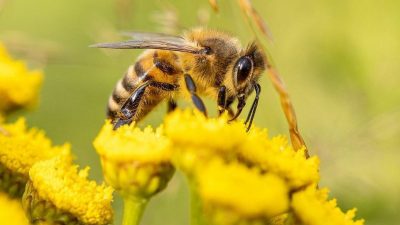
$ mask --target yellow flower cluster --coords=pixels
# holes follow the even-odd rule
[[[28,70],[24,62],[12,59],[8,54],[4,46],[0,42],[0,114],[9,112],[9,111],[23,107],[28,107],[34,105],[37,101],[38,93],[43,79],[43,75],[41,71],[36,70],[32,71]]]
[[[319,165],[319,161],[316,156],[306,159],[304,156],[304,149],[296,152],[288,144],[286,139],[281,136],[269,139],[266,130],[261,130],[255,127],[248,133],[246,131],[242,122],[238,121],[227,124],[227,117],[208,119],[198,113],[193,113],[189,111],[178,111],[168,116],[165,123],[166,134],[173,142],[177,147],[185,151],[178,153],[179,162],[185,169],[192,168],[197,164],[208,160],[213,157],[222,158],[229,161],[236,160],[248,165],[256,167],[262,171],[274,173],[286,180],[291,188],[296,189],[319,181],[318,169]]]
[[[0,190],[6,191],[11,197],[18,197],[22,196],[28,176],[29,171],[32,166],[39,161],[49,159],[58,155],[70,155],[70,148],[68,144],[61,146],[53,146],[50,140],[45,135],[43,131],[34,128],[28,129],[25,122],[25,119],[18,119],[15,123],[7,124],[2,124],[0,128],[0,185]]]
[[[21,208],[21,203],[17,200],[11,199],[6,195],[5,194],[0,192],[0,220],[1,224],[6,224],[4,223],[5,221],[7,225],[29,225],[28,221],[26,218],[22,206]]]
[[[211,219],[210,224],[282,224],[289,218],[287,214],[292,214],[296,217],[304,216],[309,217],[306,212],[297,216],[297,211],[292,211],[289,207],[289,203],[293,206],[299,203],[291,202],[292,194],[307,187],[314,187],[319,180],[319,161],[316,156],[306,159],[304,149],[295,152],[282,135],[269,139],[267,131],[254,127],[248,134],[241,121],[228,123],[226,117],[207,119],[201,114],[188,111],[175,111],[166,118],[165,125],[165,132],[177,149],[173,155],[175,165],[183,169],[194,180],[203,203],[203,207]],[[333,218],[327,215],[319,214],[321,219]],[[346,215],[352,222],[353,210]],[[296,225],[311,225],[324,223],[302,223]],[[320,213],[311,207],[309,213]],[[332,209],[340,211],[335,205]],[[348,224],[342,222],[338,222],[334,224]],[[363,224],[357,220],[356,225]],[[301,208],[307,208],[304,204]]]
[[[352,221],[355,216],[356,209],[350,210],[344,213],[338,208],[336,203],[336,199],[330,200],[328,202],[328,189],[321,189],[317,190],[315,186],[311,186],[306,189],[298,192],[293,195],[292,206],[295,216],[300,220],[303,225],[360,225],[364,224],[364,220]]]
[[[129,126],[124,126],[114,131],[111,123],[108,120],[93,143],[96,149],[101,158],[102,165],[106,181],[125,196],[127,195],[146,198],[151,196],[165,188],[170,178],[172,177],[174,170],[170,162],[171,152],[171,144],[169,140],[162,135],[162,128],[158,128],[155,132],[152,128],[148,127],[142,131],[138,128],[135,128],[133,124]]]
[[[11,124],[2,124],[3,133],[0,133],[0,163],[10,170],[25,175],[27,178],[30,169],[32,165],[39,161],[48,159],[61,154],[68,155],[70,152],[70,146],[66,144],[62,146],[52,146],[51,140],[46,137],[43,131],[34,128],[28,129],[26,125],[25,119],[22,118]]]
[[[183,171],[190,183],[194,201],[201,200],[193,205],[194,218],[198,218],[197,224],[219,225],[248,224],[262,224],[315,225],[324,224],[323,220],[331,220],[340,225],[362,225],[363,221],[353,221],[354,211],[343,214],[332,201],[317,197],[319,192],[315,187],[319,180],[319,159],[315,156],[307,158],[304,149],[294,151],[284,136],[269,138],[267,131],[254,127],[248,133],[242,122],[238,121],[229,123],[226,115],[216,118],[207,118],[198,112],[176,110],[167,116],[163,125],[155,130],[149,127],[142,130],[133,125],[123,126],[116,130],[107,122],[94,142],[95,147],[101,158],[104,173],[107,181],[125,196],[141,196],[148,197],[160,191],[148,191],[153,181],[157,184],[164,179],[163,189],[173,173],[173,166]]]
[[[26,209],[36,204],[29,202],[33,199],[39,199],[47,201],[54,205],[58,209],[73,215],[83,224],[90,224],[101,225],[111,223],[113,213],[111,206],[113,189],[104,185],[97,185],[95,181],[90,181],[87,179],[88,173],[88,167],[78,172],[78,167],[72,165],[69,157],[57,157],[37,163],[30,169],[30,180],[28,184],[33,188],[24,194],[24,204]],[[31,194],[34,197],[28,198]],[[36,210],[27,210],[31,212]]]

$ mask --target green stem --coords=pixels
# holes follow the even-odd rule
[[[123,221],[122,225],[139,225],[139,223],[145,208],[147,204],[148,200],[143,198],[133,198],[128,197],[124,198],[124,204]]]
[[[196,186],[193,182],[189,180],[188,183],[189,183],[190,191],[190,203],[191,207],[190,211],[191,215],[191,225],[203,225],[207,224],[205,221],[204,214],[203,216],[202,204],[198,194]]]

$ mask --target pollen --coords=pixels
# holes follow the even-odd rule
[[[293,195],[292,206],[295,216],[305,225],[363,225],[365,220],[353,220],[355,216],[356,209],[351,209],[345,213],[341,211],[341,209],[337,207],[336,199],[328,200],[328,189],[318,189],[317,190],[315,186],[311,186],[306,189],[298,192]]]
[[[83,224],[97,225],[110,224],[113,215],[111,206],[113,189],[103,184],[99,185],[94,181],[87,180],[89,167],[79,171],[77,166],[72,164],[69,158],[61,157],[55,157],[55,158],[37,163],[30,169],[30,180],[27,186],[31,185],[24,195],[25,200],[32,200],[37,202],[26,204],[27,206],[41,205],[37,199],[50,203],[56,208],[56,212],[61,211],[72,215],[78,219]],[[26,195],[33,195],[33,198],[27,198]],[[30,212],[40,211],[34,209]],[[50,204],[42,204],[42,207]],[[39,215],[30,215],[34,217]]]
[[[10,57],[6,50],[4,46],[0,42],[0,112],[6,113],[19,108],[29,107],[34,106],[38,99],[38,93],[42,83],[43,79],[43,75],[41,71],[37,70],[29,70],[23,61],[19,61],[14,59]]]

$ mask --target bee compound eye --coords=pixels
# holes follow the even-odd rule
[[[237,62],[235,66],[235,75],[237,83],[240,83],[246,80],[252,72],[253,68],[253,62],[250,57],[244,56],[245,57],[241,57]]]

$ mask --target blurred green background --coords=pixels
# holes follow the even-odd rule
[[[358,217],[366,218],[366,224],[400,224],[400,218],[400,103],[400,0],[377,1],[367,0],[330,0],[326,1],[310,0],[297,1],[253,0],[255,7],[266,20],[274,36],[274,40],[269,49],[287,85],[296,109],[300,128],[312,155],[317,154],[321,159],[321,185],[331,188],[331,197],[337,197],[339,205],[345,210],[358,207]],[[30,125],[43,128],[56,144],[71,142],[79,164],[83,166],[89,165],[92,169],[91,177],[102,181],[100,162],[91,144],[104,121],[105,104],[116,82],[140,52],[124,50],[105,51],[86,47],[95,42],[118,40],[118,31],[127,30],[169,32],[178,32],[182,29],[205,25],[227,31],[239,37],[245,43],[255,38],[235,1],[228,0],[220,1],[220,14],[213,13],[206,0],[191,1],[135,0],[98,1],[94,0],[34,0],[0,0],[0,39],[8,48],[14,57],[28,59],[31,68],[43,68],[46,77],[39,107],[32,112],[20,112],[9,120],[25,114]],[[145,213],[143,224],[151,225],[188,224],[188,194],[183,180],[177,176],[170,184],[167,190],[153,199]],[[267,127],[272,135],[287,133],[287,127],[278,99],[266,75],[262,79],[263,90],[260,107],[254,122],[261,127]],[[157,124],[161,122],[166,109],[163,104],[141,124]],[[121,215],[121,202],[117,196],[115,203],[117,225]],[[215,108],[215,103],[208,101],[209,110]]]

